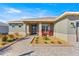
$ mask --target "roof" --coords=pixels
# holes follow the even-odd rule
[[[8,23],[24,23],[22,21],[18,21],[14,20],[12,21],[8,21]]]
[[[47,20],[52,21],[54,21],[56,18],[56,16],[52,17],[46,17],[38,18],[34,18],[22,19],[22,21],[33,21],[31,20],[36,21],[49,21]]]
[[[76,19],[76,18],[79,18],[79,12],[64,12],[63,14],[57,17],[56,19],[56,22],[58,22],[63,19],[67,17],[71,18],[71,19]],[[69,17],[69,16],[74,16],[74,17]],[[75,17],[75,16],[77,16]]]
[[[41,18],[30,18],[17,20],[13,20],[8,22],[9,23],[19,23],[28,22],[32,21],[30,22],[35,21],[45,21],[43,22],[48,21],[55,21],[56,17],[45,17]]]
[[[8,26],[8,24],[1,22],[0,21],[0,26]]]
[[[9,23],[23,23],[23,22],[31,22],[34,21],[35,22],[35,21],[38,21],[38,22],[41,21],[41,22],[45,22],[45,21],[47,22],[50,21],[50,22],[53,22],[54,21],[55,23],[59,22],[61,20],[67,16],[73,15],[78,17],[75,17],[75,18],[79,18],[79,12],[66,12],[57,17],[55,16],[54,17],[43,17],[43,18],[27,18],[27,19],[14,20],[14,21],[12,20],[12,21],[9,21]],[[72,18],[72,17],[71,18]],[[74,18],[74,17],[73,18]]]
[[[79,12],[66,12],[64,13],[58,17],[57,16],[56,20],[61,19],[67,16],[74,15],[75,16],[79,16]]]

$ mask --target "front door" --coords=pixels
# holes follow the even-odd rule
[[[37,34],[37,24],[33,24],[31,28],[32,28],[31,31],[31,33],[32,35]]]
[[[42,35],[48,35],[50,28],[49,24],[43,24],[42,27]]]

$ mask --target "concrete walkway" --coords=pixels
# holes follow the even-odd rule
[[[0,55],[7,56],[12,56],[10,55],[15,56],[20,55],[25,53],[26,52],[27,53],[34,50],[32,49],[31,45],[28,44],[32,41],[33,37],[34,36],[31,36],[23,40],[19,41],[7,48],[1,51],[0,50]]]

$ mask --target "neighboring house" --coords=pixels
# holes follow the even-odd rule
[[[61,39],[63,39],[67,41],[67,40],[73,42],[79,41],[79,12],[66,12],[61,15],[57,17],[52,17],[38,18],[24,19],[16,21],[9,21],[9,33],[19,33],[24,35],[24,36],[28,35],[32,35],[37,34],[41,36],[42,35],[46,35],[55,36]]]
[[[9,28],[8,24],[0,22],[0,34],[8,34],[9,30]]]

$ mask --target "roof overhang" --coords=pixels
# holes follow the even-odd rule
[[[66,12],[64,13],[58,17],[56,19],[56,23],[62,20],[68,16],[79,16],[79,12]]]
[[[18,21],[16,20],[12,21],[14,20],[7,22],[10,23],[54,23],[55,19],[51,17],[49,18],[36,18],[24,19],[18,20]]]

